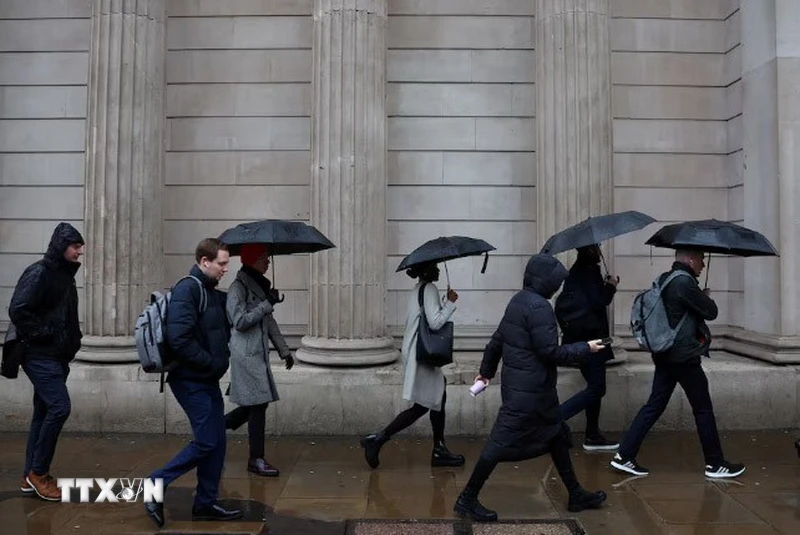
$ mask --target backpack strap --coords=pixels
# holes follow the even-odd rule
[[[187,275],[176,282],[173,288],[182,281],[188,279],[193,279],[197,283],[200,288],[201,294],[200,307],[199,305],[198,311],[201,315],[205,312],[207,308],[208,300],[207,292],[201,280],[193,275]]]
[[[667,285],[675,279],[681,276],[691,276],[690,274],[682,270],[675,270],[669,274],[662,284],[659,285],[659,293],[663,292]]]
[[[418,294],[418,301],[420,308],[424,307],[424,291],[427,284],[423,282],[421,286],[420,287]]]

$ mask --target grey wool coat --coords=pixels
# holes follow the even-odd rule
[[[272,313],[273,308],[259,284],[243,271],[239,271],[228,291],[226,309],[232,328],[230,342],[230,369],[231,373],[230,400],[236,404],[246,406],[255,405],[277,401],[279,398],[269,362],[269,346],[270,340],[283,360],[291,353]]]

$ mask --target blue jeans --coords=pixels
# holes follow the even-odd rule
[[[24,472],[26,477],[31,471],[39,476],[48,474],[54,456],[58,438],[63,427],[71,412],[71,403],[66,384],[70,365],[57,359],[37,356],[32,357],[26,356],[22,363],[22,368],[34,386],[33,411],[26,450],[26,458]]]
[[[194,438],[191,442],[163,467],[150,474],[149,478],[163,478],[165,488],[176,479],[196,467],[197,471],[197,484],[194,505],[200,507],[211,505],[217,502],[220,481],[226,453],[226,436],[223,399],[218,383],[210,384],[179,380],[173,380],[169,384],[174,396],[189,418]]]
[[[709,391],[707,379],[699,360],[682,363],[666,363],[656,364],[651,394],[647,402],[640,410],[632,423],[620,445],[619,454],[624,459],[635,458],[646,435],[665,410],[677,384],[681,385],[692,408],[706,463],[713,466],[720,464],[724,459]]]
[[[599,417],[601,406],[601,401],[606,392],[606,368],[604,359],[595,359],[581,365],[580,370],[587,384],[585,389],[575,394],[560,406],[561,417],[565,422],[574,416],[585,410],[586,425],[585,432],[587,438],[597,438],[600,433],[599,428]]]

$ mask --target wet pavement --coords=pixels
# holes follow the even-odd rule
[[[610,498],[603,509],[575,514],[566,512],[566,494],[548,457],[499,466],[480,496],[485,505],[498,511],[501,520],[575,518],[589,535],[631,534],[664,535],[724,535],[800,534],[800,460],[793,445],[795,434],[782,431],[762,432],[730,432],[722,435],[725,452],[730,461],[747,463],[748,471],[741,479],[725,482],[707,480],[703,475],[701,451],[694,432],[662,432],[649,435],[638,460],[652,471],[650,476],[630,479],[608,468],[609,454],[588,454],[577,448],[572,451],[577,474],[585,488],[606,490]],[[222,503],[244,508],[245,519],[234,522],[192,522],[190,513],[195,477],[193,471],[172,484],[165,496],[167,523],[162,533],[249,533],[305,535],[344,535],[347,519],[452,519],[452,506],[482,448],[482,439],[450,438],[450,449],[467,455],[467,466],[460,468],[430,468],[430,439],[400,438],[387,443],[381,455],[381,466],[372,472],[365,464],[357,437],[315,438],[282,437],[269,439],[267,460],[282,469],[280,478],[262,478],[246,472],[247,451],[246,436],[231,434],[221,488]],[[19,489],[26,435],[6,432],[0,436],[0,533],[8,535],[153,533],[157,531],[140,503],[53,503],[22,495]],[[169,459],[185,444],[189,437],[169,435],[93,435],[63,434],[51,472],[54,477],[123,478],[143,477]],[[388,523],[383,531],[360,531],[366,534],[391,533]],[[433,526],[427,532],[438,533]]]

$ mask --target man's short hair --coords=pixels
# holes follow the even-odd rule
[[[216,238],[206,238],[199,242],[196,249],[195,257],[198,264],[203,257],[213,260],[216,258],[220,250],[229,251],[228,245]]]

